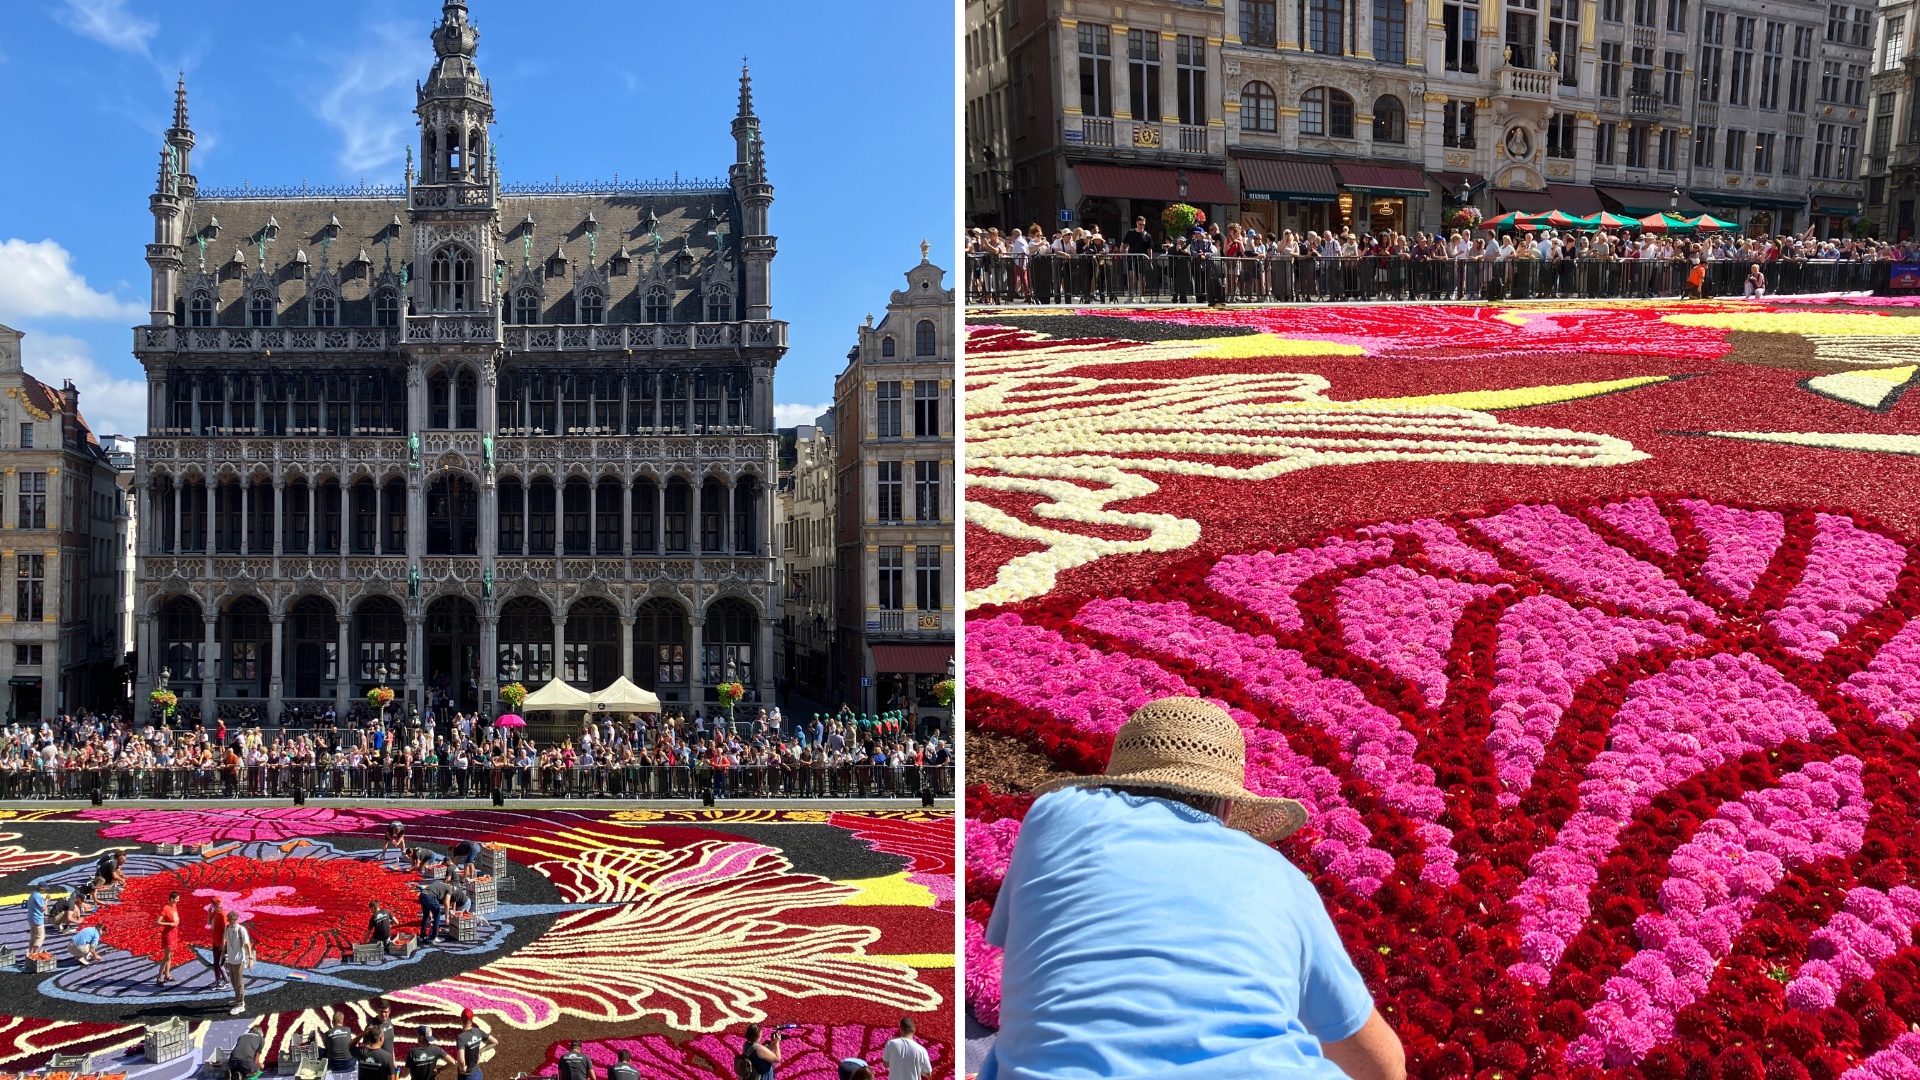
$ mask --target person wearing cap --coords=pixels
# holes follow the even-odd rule
[[[1240,727],[1220,706],[1198,698],[1166,698],[1141,707],[1115,735],[1105,775],[1067,777],[1042,784],[1025,818],[987,928],[986,942],[1003,950],[1001,1026],[978,1080],[1044,1080],[1055,1077],[1245,1077],[1400,1080],[1406,1076],[1402,1044],[1378,1011],[1309,878],[1270,846],[1301,828],[1308,816],[1299,801],[1253,794],[1245,788],[1245,742]]]
[[[433,1080],[440,1069],[453,1063],[452,1057],[432,1042],[431,1029],[426,1025],[418,1025],[416,1029],[416,1045],[409,1050],[405,1058],[408,1080]]]
[[[456,1038],[455,1049],[455,1058],[458,1068],[458,1080],[484,1080],[481,1065],[484,1051],[498,1046],[498,1039],[479,1027],[473,1009],[463,1009],[464,1028]],[[636,1072],[630,1080],[640,1080]],[[626,1051],[622,1051],[622,1061],[626,1060]]]

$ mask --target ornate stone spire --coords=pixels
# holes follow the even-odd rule
[[[179,76],[176,88],[176,96],[173,121],[173,129],[183,131],[189,129],[187,97],[187,93],[184,83],[184,71]]]
[[[745,57],[743,57],[742,73],[740,79],[739,102],[737,115],[742,118],[750,118],[754,116],[752,105],[751,78]]]
[[[462,0],[447,0],[443,5],[443,20],[433,33],[432,40],[438,57],[459,56],[470,59],[475,55],[479,33],[468,21],[467,4]]]

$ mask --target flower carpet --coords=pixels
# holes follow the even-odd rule
[[[0,943],[24,956],[29,935],[23,901],[35,881],[56,896],[89,877],[102,852],[125,850],[128,883],[87,922],[100,928],[107,950],[102,962],[82,967],[67,956],[64,931],[48,932],[48,950],[61,961],[52,972],[0,971],[8,1016],[0,1018],[0,1072],[23,1073],[59,1054],[92,1056],[88,1072],[139,1072],[143,1026],[174,1014],[188,1019],[199,1042],[228,1038],[230,991],[213,985],[206,908],[217,897],[247,921],[259,955],[247,984],[249,1007],[264,1013],[270,1058],[330,1027],[329,1010],[345,1007],[357,1031],[384,999],[407,1044],[420,1023],[448,1046],[466,1008],[502,1042],[487,1067],[502,1074],[546,1072],[571,1038],[607,1061],[626,1048],[650,1078],[726,1077],[746,1023],[793,1023],[797,1060],[782,1075],[834,1075],[806,1063],[824,1055],[877,1057],[901,1016],[914,1015],[940,1078],[953,1075],[955,864],[953,817],[937,811],[715,810],[467,810],[245,806],[232,808],[0,811]],[[417,876],[395,852],[380,852],[386,824],[403,820],[410,845],[445,851],[466,839],[499,846],[514,880],[468,942],[445,941],[366,964],[353,962],[353,945],[365,940],[369,900],[384,900],[402,930],[418,930]],[[155,917],[169,893],[180,892],[181,932],[173,984],[153,984],[162,943]]]
[[[1036,780],[1103,769],[1113,734],[1136,706],[1168,694],[1204,696],[1225,706],[1247,733],[1249,788],[1305,802],[1310,824],[1279,848],[1313,879],[1418,1077],[1865,1079],[1920,1074],[1920,657],[1920,401],[1903,396],[1920,366],[1920,321],[1900,309],[1837,302],[1815,306],[1727,303],[1554,304],[969,314],[966,953],[970,1030],[984,1039],[998,1023],[998,957],[982,935]]]

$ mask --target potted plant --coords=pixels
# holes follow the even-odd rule
[[[369,690],[366,696],[369,706],[377,710],[381,709],[392,702],[396,696],[391,688],[385,686],[381,686]]]
[[[513,682],[501,687],[499,691],[500,699],[511,711],[518,712],[528,695],[527,689],[519,682]]]
[[[937,682],[932,689],[936,703],[942,707],[952,707],[955,695],[955,684],[953,679],[949,678]]]
[[[171,718],[178,703],[178,696],[170,690],[162,688],[152,691],[149,696],[150,704],[160,709],[164,718]]]
[[[1161,221],[1169,239],[1186,235],[1197,225],[1203,225],[1207,222],[1204,211],[1186,203],[1177,203],[1167,207],[1161,214]]]
[[[1483,213],[1479,208],[1472,206],[1465,206],[1455,209],[1446,221],[1450,228],[1465,230],[1476,229],[1484,218]]]

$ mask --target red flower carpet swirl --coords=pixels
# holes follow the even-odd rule
[[[119,903],[103,907],[99,922],[104,936],[119,948],[157,960],[161,954],[161,931],[153,923],[170,892],[178,891],[183,942],[204,940],[208,907],[219,898],[248,925],[260,960],[300,968],[317,966],[321,960],[349,955],[355,942],[364,940],[369,901],[379,899],[403,918],[417,906],[407,882],[415,880],[394,867],[352,859],[257,859],[229,856],[127,880]]]
[[[1115,597],[1047,599],[974,619],[967,634],[970,711],[978,730],[1016,737],[1076,772],[1101,769],[1113,733],[1139,703],[1172,693],[1209,697],[1227,706],[1248,733],[1250,788],[1307,802],[1311,824],[1281,849],[1311,874],[1419,1077],[1673,1077],[1711,1077],[1907,1076],[1920,1053],[1920,949],[1912,945],[1920,919],[1920,744],[1910,730],[1920,699],[1920,547],[1870,518],[1810,508],[1738,505],[1673,495],[1635,495],[1600,501],[1496,505],[1474,514],[1351,528],[1307,546],[1194,557]],[[979,939],[1028,799],[976,793],[968,839],[969,993],[976,1016],[994,1021],[996,956]]]

